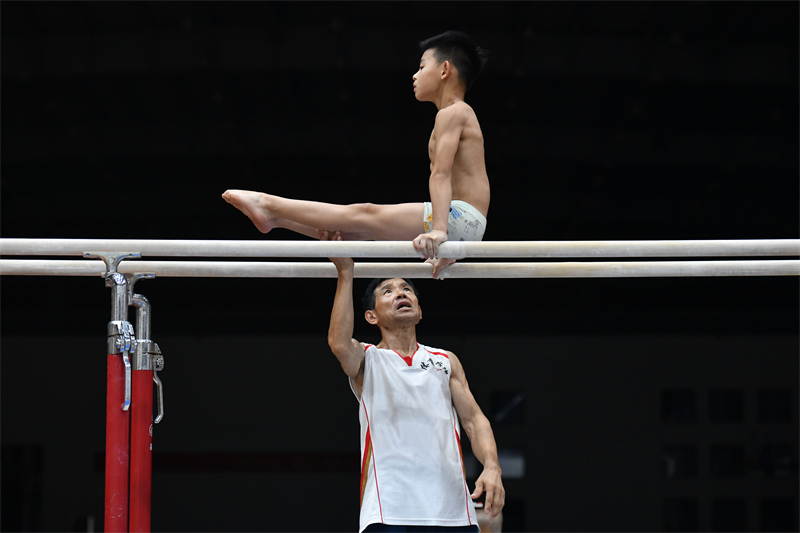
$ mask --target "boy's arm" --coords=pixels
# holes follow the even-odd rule
[[[505,492],[502,481],[496,445],[492,429],[489,421],[480,409],[469,388],[463,368],[459,360],[452,352],[448,352],[451,366],[450,388],[453,402],[463,427],[469,437],[473,454],[480,461],[484,468],[476,482],[475,489],[471,496],[474,499],[479,497],[481,493],[486,492],[485,509],[492,519],[500,513],[504,505],[505,499]]]
[[[452,196],[452,188],[451,181],[453,165],[467,116],[459,107],[454,105],[437,112],[434,129],[435,149],[432,162],[432,168],[429,185],[432,208],[433,228],[430,232],[419,235],[414,241],[415,250],[421,252],[424,258],[438,258],[438,245],[447,240],[447,226]]]
[[[337,268],[338,277],[328,335],[328,344],[332,351],[339,361],[344,371],[353,381],[359,392],[362,384],[365,355],[364,345],[352,337],[354,328],[353,291],[353,276],[354,264],[352,258],[330,258]]]

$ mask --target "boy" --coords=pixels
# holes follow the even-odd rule
[[[422,55],[418,72],[412,76],[416,100],[434,103],[438,110],[428,148],[431,164],[429,186],[431,201],[388,205],[364,204],[343,205],[290,199],[253,191],[229,190],[222,195],[224,199],[246,214],[261,232],[266,233],[276,227],[282,227],[310,237],[316,237],[318,230],[337,232],[346,240],[413,240],[415,249],[433,265],[433,277],[455,260],[438,257],[438,246],[447,239],[481,241],[485,230],[490,197],[490,186],[485,166],[483,137],[475,112],[464,101],[465,94],[488,60],[488,54],[463,32],[449,31],[420,42]]]

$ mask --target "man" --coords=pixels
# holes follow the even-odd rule
[[[337,268],[338,278],[328,337],[329,346],[348,376],[352,390],[360,402],[361,444],[362,459],[360,531],[411,531],[416,530],[479,531],[472,499],[486,493],[485,508],[490,517],[495,518],[503,508],[505,496],[494,437],[490,424],[471,393],[461,363],[452,352],[418,344],[415,329],[422,315],[415,289],[410,281],[398,278],[374,280],[366,292],[364,302],[366,320],[380,329],[382,338],[378,345],[364,344],[354,339],[353,280],[354,264],[352,258],[330,258]],[[458,418],[469,437],[474,455],[484,466],[471,495],[465,479]],[[332,240],[341,240],[341,236],[333,235]],[[328,240],[327,231],[319,235]]]

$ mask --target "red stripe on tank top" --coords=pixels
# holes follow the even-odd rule
[[[364,455],[362,459],[360,491],[360,506],[363,506],[363,498],[366,487],[367,479],[368,478],[367,474],[372,454],[372,447],[370,431],[368,426],[365,438],[364,449]]]
[[[367,447],[365,444],[365,452],[364,463],[368,462],[372,464],[376,493],[378,500],[379,510],[381,517],[381,522],[383,522],[382,508],[375,464],[374,457],[370,457],[373,455],[373,448],[370,433],[370,427],[368,411],[362,396],[362,406],[364,409],[365,416],[367,420],[367,428],[366,439],[369,444],[369,454],[366,453]],[[366,482],[364,466],[362,462],[362,485],[361,498],[363,501],[363,495]]]

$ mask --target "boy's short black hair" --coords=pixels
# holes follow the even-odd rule
[[[366,290],[362,299],[362,305],[364,312],[371,310],[374,310],[376,302],[376,291],[379,285],[383,282],[390,279],[396,279],[387,277],[385,278],[376,278],[371,281]],[[399,278],[409,285],[409,287],[413,290],[415,295],[419,298],[419,294],[415,286],[409,279]]]
[[[429,49],[434,49],[434,57],[440,62],[449,61],[456,67],[461,81],[468,90],[481,72],[489,57],[489,52],[478,46],[473,39],[463,32],[451,30],[422,41],[418,44],[422,53]]]

